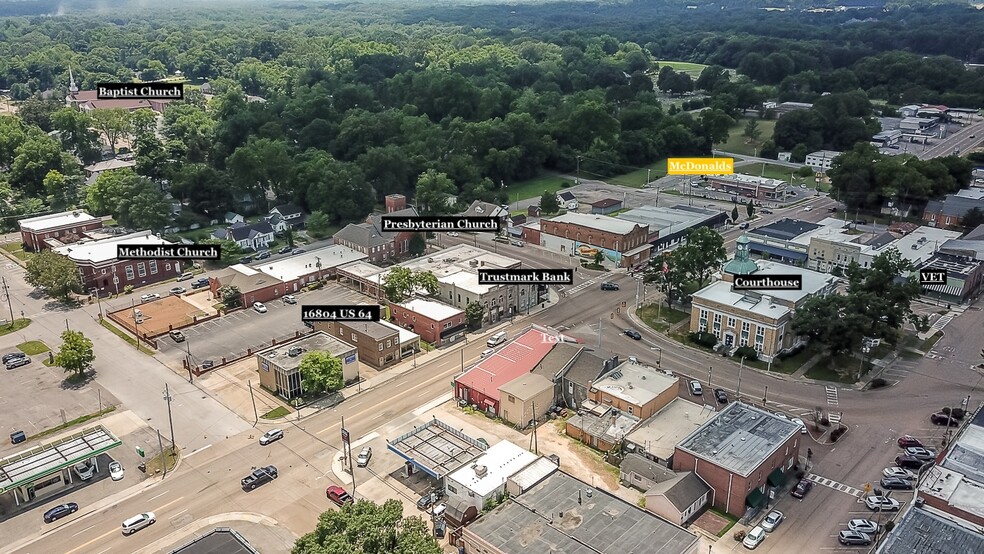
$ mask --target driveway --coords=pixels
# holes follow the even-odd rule
[[[186,341],[178,344],[166,337],[158,341],[160,352],[157,357],[171,367],[180,367],[181,360],[190,353],[193,363],[199,364],[204,360],[220,361],[223,357],[230,358],[243,356],[249,348],[256,349],[270,345],[273,338],[279,339],[307,329],[300,319],[301,305],[334,304],[363,304],[371,301],[368,297],[333,283],[312,292],[295,294],[299,303],[291,305],[278,300],[265,303],[268,313],[258,313],[250,307],[201,324],[183,329]]]

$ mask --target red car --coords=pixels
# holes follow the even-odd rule
[[[327,498],[339,506],[343,506],[344,504],[353,503],[354,499],[341,487],[332,485],[326,488],[326,494]]]
[[[898,440],[898,445],[900,448],[917,447],[923,447],[923,444],[917,439],[909,435],[902,435]]]

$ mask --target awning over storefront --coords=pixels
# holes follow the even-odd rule
[[[797,252],[778,247],[753,242],[749,242],[749,250],[754,253],[766,253],[770,255],[797,261],[806,261],[808,257],[806,253]]]
[[[784,485],[788,480],[788,476],[783,472],[781,468],[775,468],[769,475],[767,480],[770,486],[775,487],[780,487]]]
[[[750,492],[745,501],[746,505],[755,508],[762,506],[766,502],[766,497],[760,490],[756,488]]]

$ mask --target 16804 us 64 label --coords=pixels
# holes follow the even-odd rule
[[[378,305],[312,305],[301,307],[301,315],[302,321],[379,321],[381,318],[381,307]]]

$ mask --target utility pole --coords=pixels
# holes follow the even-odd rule
[[[741,377],[744,364],[746,357],[742,355],[738,376],[736,395],[739,402],[740,400],[740,395]]]
[[[648,168],[647,171],[647,189],[651,184],[651,168]]]
[[[168,409],[168,415],[171,438],[171,446],[172,454],[174,453],[175,443],[172,414],[171,409],[171,404],[172,398],[169,393],[169,389],[167,383],[165,383],[165,389],[164,400],[166,400]]]
[[[6,283],[5,277],[0,277],[2,280],[3,295],[8,304],[8,308],[10,312],[10,325],[12,326],[14,322],[14,318],[11,301],[9,293],[8,285]]]
[[[131,298],[131,307],[132,313],[134,320],[134,331],[136,340],[135,341],[135,347],[139,350],[140,346],[140,342],[138,324],[138,320],[136,314],[135,302]]]
[[[707,384],[708,382],[708,389],[711,389],[711,378],[713,366],[709,366],[708,377]]]
[[[166,466],[166,462],[165,453],[163,449],[162,439],[161,436],[160,431],[158,428],[157,433],[161,455],[161,459],[162,467],[163,472],[162,479],[166,478],[166,472],[167,474]]]
[[[602,318],[599,318],[598,333],[598,347],[600,351],[602,344]]]
[[[247,382],[250,393],[254,415],[254,425],[258,424],[258,414],[255,402],[254,392],[251,385],[251,381]]]

